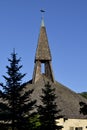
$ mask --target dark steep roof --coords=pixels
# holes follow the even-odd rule
[[[25,87],[25,91],[32,89],[34,89],[34,91],[32,95],[32,99],[36,99],[37,101],[37,105],[40,105],[41,103],[40,97],[42,94],[42,88],[44,88],[44,85],[48,82],[50,83],[53,88],[55,88],[55,93],[57,97],[56,101],[58,108],[59,109],[61,110],[60,114],[61,114],[66,118],[76,119],[76,118],[78,119],[83,118],[87,118],[84,115],[80,114],[80,107],[79,102],[86,102],[87,104],[87,100],[80,95],[76,93],[60,83],[55,81],[54,83],[52,82],[43,75],[42,74],[38,81],[34,84],[30,83],[27,83]]]
[[[45,26],[41,26],[40,31],[38,42],[38,44],[36,52],[35,60],[51,60],[51,54],[48,41],[46,30]]]

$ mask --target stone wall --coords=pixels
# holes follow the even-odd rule
[[[60,118],[62,119],[57,120],[57,124],[63,126],[62,130],[87,130],[87,119],[66,119]]]

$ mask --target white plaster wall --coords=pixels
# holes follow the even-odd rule
[[[62,118],[58,120],[57,119],[57,124],[63,126],[62,130],[71,130],[70,127],[73,127],[73,130],[75,130],[76,127],[82,127],[83,129],[81,130],[87,130],[87,119],[68,119],[64,121],[64,119]]]

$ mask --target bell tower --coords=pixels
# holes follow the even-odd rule
[[[53,82],[54,82],[54,78],[51,64],[52,59],[50,50],[48,42],[47,34],[46,33],[46,29],[44,23],[44,19],[42,18],[39,37],[38,39],[38,43],[36,51],[35,59],[35,63],[33,75],[33,82],[32,80],[33,83],[37,82],[39,78],[43,75],[44,75],[50,80]]]

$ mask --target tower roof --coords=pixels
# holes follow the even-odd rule
[[[40,32],[38,42],[36,53],[35,60],[51,60],[51,55],[49,46],[48,41],[47,34],[46,33],[46,29],[44,23],[44,19],[42,18]]]
[[[32,82],[34,83],[38,81],[41,76],[42,74],[43,76],[43,74],[53,82],[54,82],[54,78],[51,64],[52,57],[51,59],[51,54],[48,42],[47,34],[46,33],[46,29],[44,24],[44,20],[42,17],[40,32],[38,42],[36,53],[35,58],[35,65],[33,74],[33,78]],[[44,72],[42,72],[42,63],[44,66],[43,65],[44,68]]]

